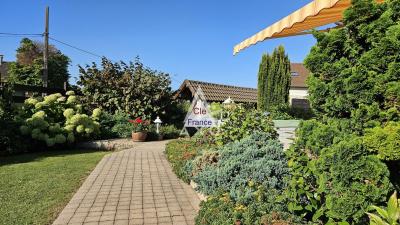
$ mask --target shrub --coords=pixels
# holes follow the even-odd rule
[[[228,195],[223,196],[211,197],[206,201],[202,201],[200,204],[200,210],[196,219],[196,224],[201,225],[207,225],[211,224],[216,225],[230,225],[235,224],[236,220],[234,211],[235,207],[234,202],[230,199]]]
[[[173,125],[165,125],[160,127],[160,134],[164,136],[162,137],[165,139],[174,139],[179,137],[180,135],[180,130]]]
[[[294,119],[294,117],[290,115],[290,107],[287,105],[281,105],[283,104],[276,106],[271,106],[269,110],[270,115],[272,119],[277,120],[289,120]]]
[[[308,109],[295,107],[287,105],[277,105],[279,106],[274,106],[270,108],[269,112],[272,119],[277,120],[283,120],[302,119],[307,120],[313,118],[314,116],[312,109]]]
[[[367,130],[364,138],[364,142],[366,146],[372,153],[377,154],[379,158],[383,160],[388,161],[400,160],[400,122],[391,122],[386,125],[383,128],[379,126],[372,129]]]
[[[230,142],[236,141],[248,136],[252,134],[257,131],[265,132],[271,134],[271,137],[275,138],[277,137],[277,133],[274,128],[273,122],[270,118],[260,111],[254,110],[246,110],[242,105],[238,105],[229,114],[228,120],[224,121],[216,133],[214,139],[217,145],[221,146]]]
[[[229,192],[235,201],[243,198],[243,202],[249,200],[242,197],[251,190],[247,188],[240,190],[241,187],[245,187],[249,182],[253,182],[257,185],[261,185],[268,189],[272,188],[277,189],[282,189],[285,185],[283,179],[288,173],[287,163],[282,146],[271,134],[267,133],[256,132],[256,133],[246,138],[239,142],[232,143],[217,149],[218,153],[218,161],[214,164],[208,165],[193,177],[194,180],[198,185],[199,190],[205,194],[214,194],[220,191]]]
[[[67,142],[72,143],[77,139],[86,139],[96,134],[99,130],[100,124],[97,122],[101,114],[100,109],[95,109],[91,116],[82,113],[82,108],[77,97],[74,93],[69,92],[68,98],[64,97],[59,93],[46,96],[42,99],[31,98],[26,100],[23,106],[19,116],[22,121],[22,125],[19,129],[23,135],[30,135],[32,139],[42,142],[45,142],[48,147],[58,144],[63,144]]]
[[[13,105],[14,103],[12,98],[13,90],[12,85],[8,84],[3,84],[0,88],[0,128],[1,126],[0,133],[0,155],[21,152],[26,151],[31,143],[25,140],[21,135],[18,128],[19,128],[20,124],[16,119],[17,109]]]
[[[126,113],[122,112],[116,112],[113,116],[114,124],[111,129],[112,131],[116,136],[116,137],[125,138],[130,137],[134,128],[133,124],[129,123],[128,120],[130,119],[130,115]]]
[[[178,177],[187,183],[190,182],[190,178],[185,171],[184,167],[187,162],[195,157],[201,150],[203,146],[198,143],[195,139],[191,139],[188,138],[184,139],[180,139],[171,141],[167,144],[165,152],[167,156],[167,158],[171,164],[173,170]]]
[[[253,192],[255,200],[246,205],[236,202],[230,197],[228,193],[223,194],[219,193],[217,195],[209,197],[206,201],[201,203],[199,213],[196,219],[196,224],[242,224],[246,225],[261,224],[282,225],[303,224],[303,221],[299,218],[289,214],[287,211],[287,202],[282,202],[279,191],[271,189],[266,191],[262,188],[253,187],[257,190]]]
[[[368,151],[364,147],[361,138],[351,134],[347,130],[349,126],[348,120],[328,120],[323,123],[312,120],[301,123],[298,133],[298,137],[295,143],[287,152],[291,176],[286,194],[289,199],[289,210],[298,215],[303,215],[310,221],[326,223],[346,221],[350,223],[366,223],[365,213],[370,203],[380,203],[392,188],[389,179],[389,170],[376,156],[368,155]]]
[[[169,75],[165,73],[153,70],[143,65],[138,58],[133,62],[127,64],[123,62],[114,63],[103,57],[100,69],[94,62],[91,66],[80,67],[80,74],[78,84],[83,86],[82,90],[84,102],[91,108],[100,108],[112,114],[117,111],[132,112],[134,118],[147,116],[154,119],[158,114],[163,114],[171,104],[171,100],[172,94],[170,84],[171,83]]]
[[[311,50],[305,61],[306,66],[312,72],[308,78],[309,100],[318,114],[339,118],[351,118],[362,122],[399,120],[400,111],[398,107],[399,101],[400,78],[399,74],[400,68],[397,58],[400,50],[400,30],[398,9],[400,4],[399,0],[387,1],[383,4],[378,4],[373,0],[355,0],[350,8],[344,14],[344,27],[324,33],[315,33],[317,44]]]

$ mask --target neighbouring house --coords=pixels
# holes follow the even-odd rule
[[[3,55],[0,55],[0,82],[2,82],[6,81],[8,75],[7,70],[8,72],[8,62],[3,61],[4,57]]]
[[[308,89],[306,84],[306,80],[310,72],[309,71],[302,63],[291,63],[291,76],[292,76],[290,89],[289,92],[289,102],[292,107],[297,108],[301,108],[306,109],[310,108],[310,105],[308,99],[307,100],[308,94]]]
[[[188,100],[192,100],[195,94],[198,87],[200,87],[205,97],[208,102],[222,102],[226,100],[226,99],[230,97],[237,103],[248,103],[257,104],[257,89],[253,88],[239,87],[235,86],[218,84],[206,82],[190,80],[185,80],[175,94],[175,98]]]
[[[237,103],[246,103],[257,104],[257,88],[252,88],[242,87],[227,85],[211,83],[207,82],[190,80],[185,80],[175,94],[175,98],[188,100],[192,100],[198,87],[202,87],[201,88],[208,102],[222,102],[230,97]],[[309,72],[302,63],[291,63],[291,73],[292,77],[291,81],[291,85],[289,93],[289,101],[292,106],[298,108],[309,108],[309,103],[307,99],[308,94],[307,87],[305,82]]]

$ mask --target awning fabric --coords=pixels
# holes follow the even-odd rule
[[[268,39],[276,38],[299,35],[309,30],[329,24],[341,21],[343,18],[343,13],[351,4],[351,0],[315,0],[310,3],[277,22],[242,42],[234,47],[234,55],[246,48]],[[383,2],[385,0],[376,0],[379,2]]]

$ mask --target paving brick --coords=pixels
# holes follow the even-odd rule
[[[166,142],[151,142],[147,143],[138,143],[134,148],[116,152],[109,155],[105,156],[92,172],[53,224],[57,225],[66,224],[100,224],[104,225],[111,224],[194,224],[194,219],[196,215],[200,201],[191,187],[179,180],[172,171],[171,167],[165,157],[164,151]]]

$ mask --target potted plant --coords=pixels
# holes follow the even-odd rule
[[[133,141],[137,142],[141,142],[146,141],[148,128],[149,128],[150,123],[148,120],[144,120],[139,117],[134,120],[128,120],[129,122],[133,124],[134,129],[132,132],[132,137]]]

